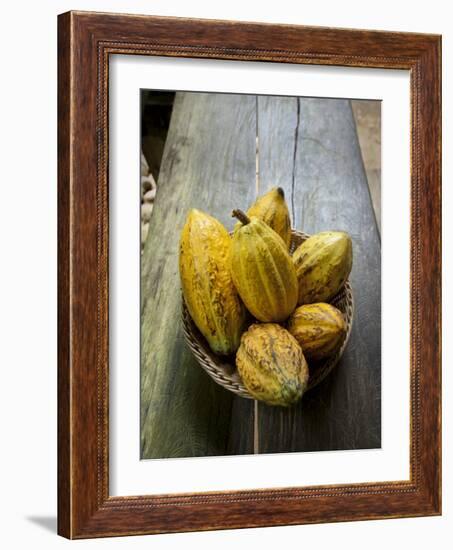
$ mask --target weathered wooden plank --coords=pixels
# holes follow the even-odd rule
[[[375,100],[352,100],[351,105],[354,117],[356,123],[357,133],[369,187],[374,211],[379,231],[381,234],[381,101]]]
[[[255,192],[255,147],[256,127],[255,98],[250,96],[190,93],[177,93],[159,177],[157,193],[142,261],[141,427],[141,458],[202,456],[252,452],[253,433],[247,433],[247,425],[251,426],[251,404],[218,386],[200,367],[185,344],[180,321],[180,290],[178,267],[178,249],[179,235],[189,209],[195,206],[214,215],[230,229],[234,226],[230,214],[233,207],[251,202]]]
[[[298,99],[293,97],[258,96],[258,111],[257,117],[258,123],[259,163],[259,177],[258,194],[263,194],[271,188],[276,186],[283,187],[285,195],[290,211],[292,210],[292,193],[294,181],[294,160],[298,114],[297,116]],[[294,225],[294,212],[291,212],[293,225]]]
[[[349,101],[343,100],[272,98],[260,98],[258,114],[258,131],[260,147],[260,179],[264,186],[279,184],[285,189],[295,226],[308,233],[329,229],[347,230],[353,239],[354,263],[351,278],[356,306],[353,329],[350,342],[344,357],[336,369],[318,388],[307,394],[297,407],[287,410],[260,405],[259,422],[260,452],[301,451],[365,448],[380,447],[380,366],[381,362],[380,242]]]

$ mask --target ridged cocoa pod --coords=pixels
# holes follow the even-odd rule
[[[242,335],[241,343],[236,355],[236,363],[238,371],[247,390],[254,398],[270,405],[291,406],[301,398],[307,386],[309,373],[308,366],[301,348],[293,336],[279,324],[269,323],[267,324],[254,324]]]
[[[298,279],[299,290],[298,305],[305,304],[330,301],[341,288],[349,276],[352,266],[352,244],[350,236],[344,232],[325,231],[311,236],[297,248],[293,255],[293,259]]]
[[[191,318],[216,354],[227,355],[235,352],[239,345],[241,335],[245,327],[246,312],[233,283],[229,266],[229,257],[231,246],[231,238],[222,224],[214,218],[196,209],[191,209],[181,234],[180,244],[179,267],[183,296]]]
[[[291,238],[291,227],[289,210],[286,203],[283,189],[279,187],[275,187],[262,196],[258,197],[254,204],[247,211],[248,218],[257,217],[263,221],[281,237],[289,249]],[[235,229],[240,226],[239,222]]]
[[[290,315],[297,305],[298,286],[296,272],[285,243],[266,223],[256,217],[248,218],[241,210],[236,210],[232,213],[242,222],[242,226],[235,231],[232,239],[231,258],[231,270],[234,284],[246,307],[255,318],[264,322],[278,322],[283,321]]]
[[[341,311],[329,304],[323,303],[317,303],[299,306],[290,317],[288,321],[288,331],[293,335],[300,345],[307,360],[318,360],[327,358],[334,353],[338,349],[342,342],[346,332],[346,325]]]

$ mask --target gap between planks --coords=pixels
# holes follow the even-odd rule
[[[260,188],[259,171],[259,139],[258,102],[258,95],[255,95],[255,108],[256,130],[256,170],[255,187],[256,193],[255,200],[259,195]],[[253,444],[253,454],[259,454],[259,412],[258,401],[254,399],[254,409]]]

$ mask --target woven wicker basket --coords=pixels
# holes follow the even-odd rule
[[[182,317],[184,333],[187,343],[201,366],[218,384],[244,398],[253,399],[243,384],[235,365],[234,357],[222,357],[215,354],[211,351],[207,342],[195,325],[182,299]],[[329,374],[339,361],[344,351],[350,336],[352,326],[354,306],[352,291],[348,280],[341,290],[330,302],[342,312],[346,323],[346,332],[342,343],[336,354],[321,362],[310,364],[310,376],[307,391],[315,387]],[[296,230],[292,230],[292,237],[290,249],[291,253],[310,236]]]

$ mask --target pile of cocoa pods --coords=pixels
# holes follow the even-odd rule
[[[217,219],[199,210],[192,209],[189,213],[180,237],[179,267],[183,298],[192,319],[214,353],[223,356],[233,356],[240,376],[248,392],[256,399],[271,405],[290,406],[299,401],[307,387],[309,375],[309,363],[324,360],[337,351],[345,335],[346,326],[342,313],[329,303],[346,282],[352,267],[352,243],[349,235],[341,231],[326,231],[310,236],[290,255],[291,221],[283,190],[275,187],[254,202],[246,213],[235,209],[232,214],[238,221],[231,236]]]

